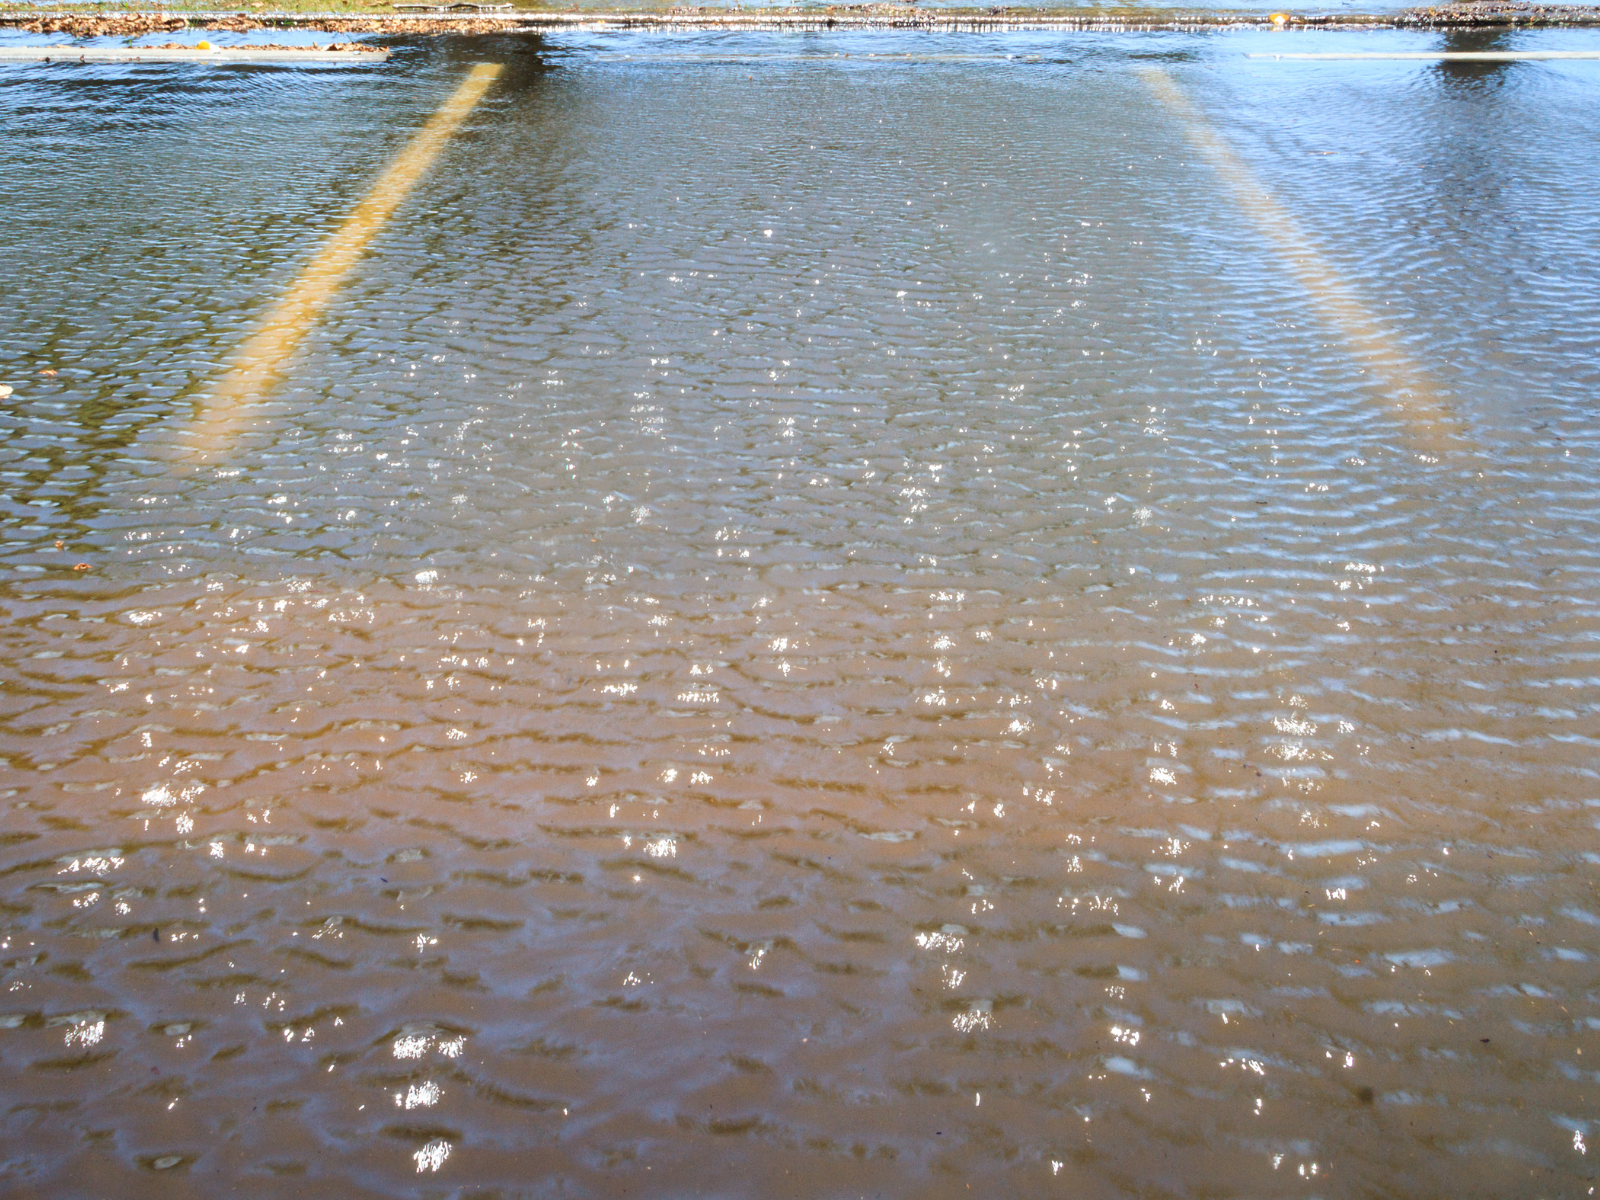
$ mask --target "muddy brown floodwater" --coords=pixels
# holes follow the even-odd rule
[[[538,46],[492,39],[398,45],[389,68],[2,67],[0,318],[0,696],[0,1191],[9,1196],[1589,1196],[1600,1129],[1599,429],[1600,191],[1592,187],[1600,76],[1596,63],[1270,62],[1244,55],[1289,44],[1270,35],[572,37]],[[269,392],[223,422],[212,403],[231,358],[420,127],[481,61],[507,68],[325,305]],[[1489,39],[1307,34],[1296,49],[1587,48],[1580,34]]]

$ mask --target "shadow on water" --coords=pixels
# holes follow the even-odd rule
[[[1511,185],[1502,148],[1501,110],[1509,101],[1508,87],[1517,76],[1509,69],[1520,65],[1512,62],[1444,60],[1437,63],[1420,85],[1438,96],[1435,123],[1419,159],[1423,177],[1430,180],[1435,197],[1435,210],[1453,231],[1447,236],[1468,241],[1485,228],[1500,228],[1515,218],[1506,195]],[[1450,52],[1487,52],[1513,49],[1513,38],[1504,30],[1471,30],[1445,34],[1443,49]]]
[[[430,37],[399,37],[379,40],[390,49],[394,58],[408,67],[425,64],[434,69],[467,69],[480,63],[502,63],[505,70],[496,83],[495,90],[500,92],[555,68],[555,52],[540,32],[442,38]]]
[[[1435,77],[1448,87],[1475,89],[1499,86],[1514,63],[1502,61],[1441,60],[1434,67]],[[1474,53],[1508,51],[1514,48],[1509,31],[1501,29],[1452,31],[1444,34],[1442,50],[1451,53]]]

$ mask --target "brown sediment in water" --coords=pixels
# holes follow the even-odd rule
[[[632,61],[588,35],[570,71],[462,40],[360,82],[331,76],[21,80],[0,147],[5,218],[36,268],[8,276],[0,681],[0,1036],[9,1168],[23,1194],[202,1195],[210,1178],[253,1198],[565,1191],[575,1196],[1015,1196],[1583,1194],[1597,991],[1595,719],[1600,525],[1597,203],[1581,183],[1600,124],[1587,71],[1248,68],[1224,40],[1121,38],[1074,69],[997,66],[991,37],[933,70],[800,61],[750,75],[666,38]],[[216,421],[217,375],[311,271],[334,283],[326,246],[478,59],[506,62],[494,90],[360,253],[243,421]],[[1474,446],[1423,445],[1394,399],[1400,352],[1432,379]],[[1153,101],[1137,68],[1160,65],[1187,103]],[[202,471],[174,451],[227,444]],[[1374,347],[1356,301],[1396,347]]]
[[[930,10],[902,4],[853,4],[806,10],[679,7],[656,10],[521,11],[494,15],[414,15],[288,13],[238,14],[149,12],[75,13],[27,11],[0,12],[0,24],[38,33],[65,33],[74,37],[133,36],[195,28],[216,32],[250,32],[272,28],[327,32],[422,36],[535,33],[568,28],[645,30],[694,28],[723,30],[848,29],[921,29],[944,32],[1015,29],[1058,29],[1076,31],[1201,30],[1249,26],[1268,28],[1416,28],[1565,27],[1600,25],[1600,7],[1471,1],[1384,13],[1305,14],[1173,9],[1017,9],[1006,7]]]

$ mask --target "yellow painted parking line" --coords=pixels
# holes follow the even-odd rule
[[[267,395],[291,354],[354,266],[366,246],[440,154],[445,145],[504,68],[499,64],[482,64],[473,68],[463,83],[397,157],[339,229],[324,243],[285,297],[266,316],[257,332],[244,344],[200,415],[192,435],[198,461],[225,451],[252,408]]]
[[[1414,424],[1430,428],[1440,437],[1450,437],[1458,424],[1443,405],[1436,385],[1399,345],[1393,334],[1323,256],[1292,214],[1277,202],[1171,77],[1160,68],[1144,68],[1140,71],[1148,87],[1182,124],[1188,138],[1233,191],[1240,204],[1304,288],[1321,317],[1340,332],[1359,360],[1375,375],[1398,408]]]

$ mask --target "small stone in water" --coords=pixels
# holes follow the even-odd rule
[[[169,1169],[180,1164],[183,1160],[181,1155],[166,1155],[155,1159],[151,1165],[157,1170],[164,1170]]]

